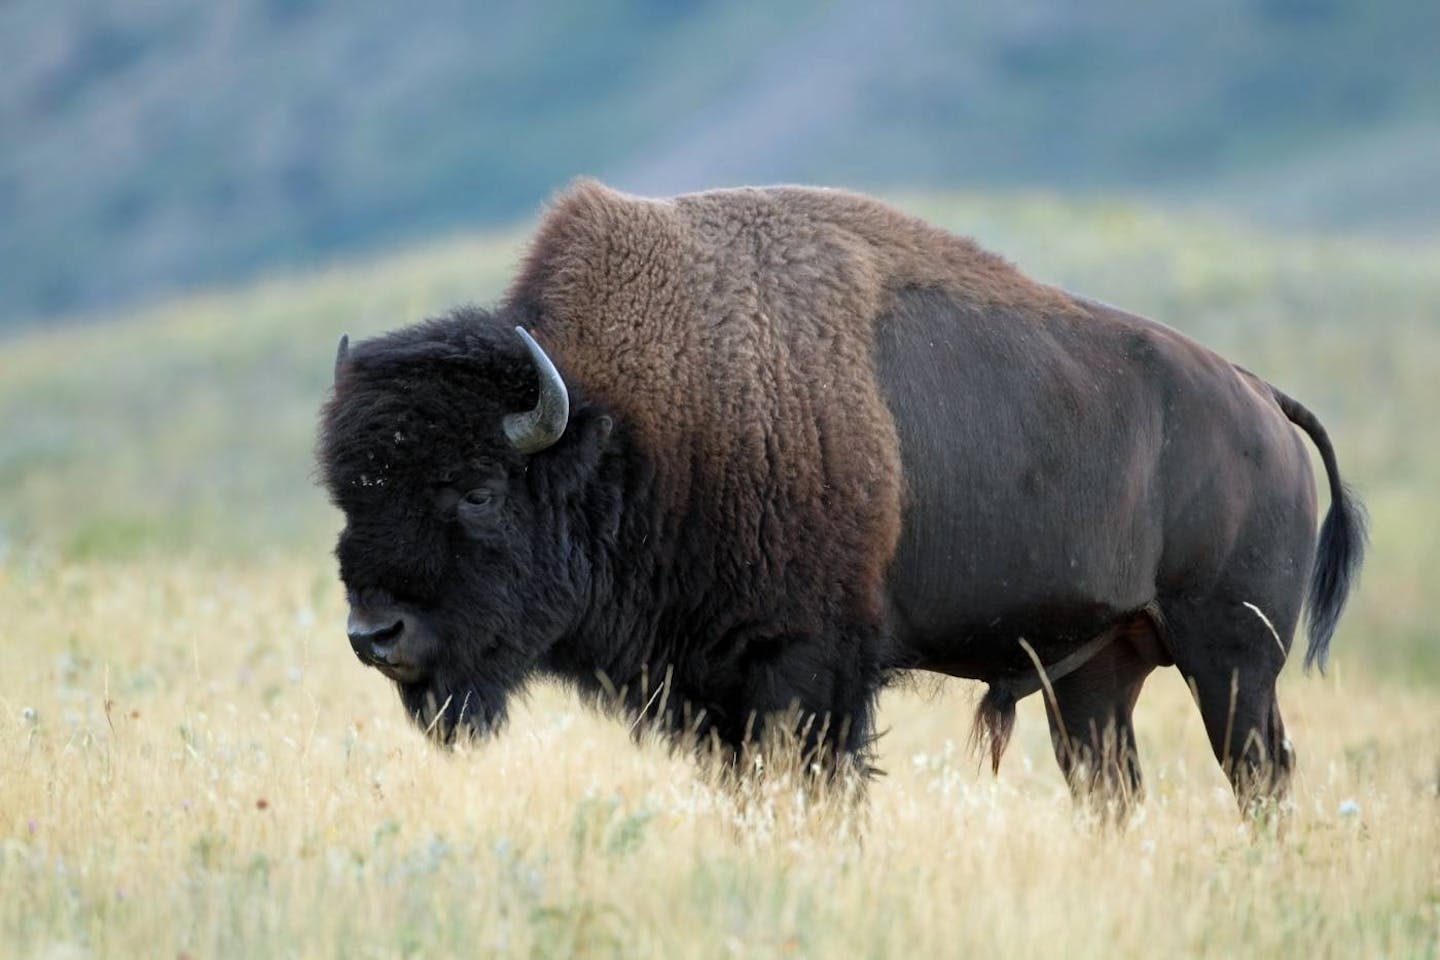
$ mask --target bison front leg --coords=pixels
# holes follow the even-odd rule
[[[764,646],[753,645],[744,663],[741,702],[729,735],[743,754],[768,756],[770,765],[798,763],[807,775],[818,775],[826,781],[848,771],[868,772],[873,733],[873,709],[882,675],[872,645],[852,635],[848,641],[787,637]]]
[[[1053,701],[1046,694],[1046,707],[1055,754],[1076,801],[1093,806],[1100,815],[1123,822],[1133,805],[1143,798],[1143,782],[1131,718],[1135,703],[1154,663],[1139,654],[1127,638],[1120,637],[1079,668],[1053,683]]]

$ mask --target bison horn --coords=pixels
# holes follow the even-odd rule
[[[521,453],[531,454],[548,448],[560,439],[568,423],[569,409],[568,391],[562,377],[543,349],[523,327],[516,326],[515,330],[528,349],[539,381],[539,396],[535,407],[529,411],[505,415],[503,429],[510,444]]]
[[[340,339],[337,347],[334,370],[334,378],[338,382],[341,370],[348,358],[349,346],[349,339],[348,334],[343,334]]]

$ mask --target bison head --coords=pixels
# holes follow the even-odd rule
[[[461,732],[484,733],[503,721],[507,698],[578,625],[591,592],[595,557],[618,506],[599,479],[612,421],[571,393],[540,345],[506,318],[477,310],[465,310],[359,344],[352,350],[342,340],[333,396],[322,412],[318,456],[321,476],[346,522],[335,550],[350,606],[347,634],[358,659],[394,680],[406,709],[429,734],[447,742]]]

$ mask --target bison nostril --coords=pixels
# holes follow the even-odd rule
[[[349,632],[348,636],[353,648],[363,659],[384,661],[396,641],[404,631],[404,620],[397,620],[389,625],[373,629],[365,629]]]

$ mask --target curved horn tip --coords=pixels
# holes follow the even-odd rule
[[[569,396],[564,380],[544,350],[527,330],[517,325],[515,331],[529,352],[539,384],[537,404],[529,411],[505,415],[503,429],[510,444],[522,453],[531,454],[541,451],[558,442],[567,426],[569,417]]]
[[[349,345],[349,337],[347,333],[341,335],[337,347],[334,369],[334,378],[338,381],[340,374],[342,368],[348,359]]]

